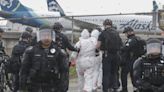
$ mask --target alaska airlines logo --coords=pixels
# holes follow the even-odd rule
[[[1,0],[0,2],[2,6],[9,8],[11,8],[13,4],[13,1],[15,0]]]
[[[147,30],[153,29],[152,28],[152,21],[148,22],[146,22],[140,23],[139,20],[133,19],[125,23],[120,24],[120,29],[122,29],[128,26],[132,27],[134,29]]]
[[[58,4],[54,1],[50,1],[48,4],[49,8],[47,8],[51,11],[59,11]]]

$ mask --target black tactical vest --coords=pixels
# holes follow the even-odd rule
[[[149,82],[150,83],[154,85],[159,86],[163,84],[164,84],[164,61],[163,60],[159,60],[157,61],[152,61],[146,62],[148,61],[143,61],[142,68],[143,69],[142,72],[142,79],[144,79],[144,80]]]
[[[32,60],[32,66],[30,74],[30,76],[36,80],[40,81],[47,80],[55,79],[59,77],[59,61],[57,60],[59,53],[59,52],[56,48],[52,47],[48,49],[44,49],[40,47],[34,47],[34,50]]]

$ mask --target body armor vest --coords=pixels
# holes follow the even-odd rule
[[[144,61],[143,64],[142,79],[147,80],[145,81],[149,81],[149,83],[156,85],[162,85],[164,82],[164,61],[162,60],[157,61],[159,62],[155,61],[156,62],[152,61],[148,62]]]

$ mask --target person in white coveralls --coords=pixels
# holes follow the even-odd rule
[[[93,81],[93,90],[95,90],[100,87],[101,87],[102,83],[102,54],[103,53],[99,52],[95,55],[95,59],[94,62],[95,60],[94,65],[95,63],[94,68],[94,73],[93,76],[94,74]],[[90,36],[91,41],[95,44],[97,44],[97,40],[100,33],[97,29],[94,29],[91,33],[91,38]]]
[[[94,62],[95,58],[95,52],[96,44],[90,39],[90,35],[87,29],[84,29],[81,34],[81,37],[80,37],[78,42],[76,43],[75,47],[79,49],[79,51],[76,62],[76,67],[78,78],[79,88],[79,92],[92,92],[93,90],[93,82],[94,74],[93,76],[94,72],[94,68],[95,62],[94,64],[95,60]]]

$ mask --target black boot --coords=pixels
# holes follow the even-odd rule
[[[113,91],[111,92],[119,92],[118,89],[113,89]]]
[[[123,89],[119,92],[128,92],[127,88],[121,88]]]

